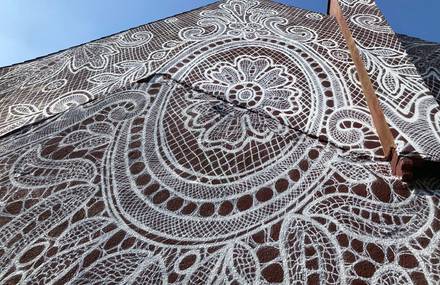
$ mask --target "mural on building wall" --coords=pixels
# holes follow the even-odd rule
[[[363,56],[366,68],[372,79],[378,97],[388,122],[396,135],[396,142],[399,152],[403,155],[418,156],[435,161],[440,161],[440,111],[439,106],[400,42],[373,0],[355,0],[351,1],[341,0],[341,7],[357,45]]]
[[[1,124],[0,155],[0,279],[2,283],[141,284],[386,284],[434,283],[440,279],[439,202],[440,180],[435,178],[419,180],[410,185],[391,175],[390,164],[384,159],[350,54],[334,18],[266,1],[227,0],[201,9],[147,25],[50,56],[0,70],[0,119]],[[421,119],[420,125],[434,123],[425,145],[414,144],[412,134],[399,127],[406,118],[393,100],[382,100],[394,83],[401,87],[407,83],[395,77],[399,65],[385,68],[386,86],[380,95],[383,106],[392,106],[401,116],[397,119],[386,113],[402,145],[429,150],[439,118]],[[352,22],[374,33],[393,33],[386,25],[358,12]],[[431,109],[438,108],[424,92],[410,111],[417,121],[427,110],[421,102],[430,102]],[[351,9],[370,5],[368,1],[340,0]],[[370,69],[383,67],[368,55],[364,57]],[[382,47],[376,52],[382,56],[397,56]],[[407,76],[418,82],[417,74]],[[414,72],[410,63],[402,65]],[[400,96],[409,96],[405,90]]]
[[[438,103],[440,102],[440,44],[426,41],[412,37],[404,35],[398,35],[398,37],[403,46],[405,50],[409,55],[417,70],[424,80],[425,83],[430,90],[432,95],[435,97]]]

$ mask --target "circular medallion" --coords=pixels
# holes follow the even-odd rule
[[[267,41],[252,44],[239,42],[229,38],[197,46],[178,55],[163,69],[174,78],[170,82],[155,83],[154,102],[148,111],[121,128],[112,153],[112,167],[108,172],[113,183],[107,187],[112,213],[132,230],[148,240],[170,245],[196,245],[224,243],[239,236],[251,234],[268,222],[280,218],[282,214],[305,203],[313,190],[312,185],[323,172],[324,164],[333,154],[323,150],[322,145],[294,130],[292,126],[306,130],[319,129],[323,114],[313,110],[322,109],[318,94],[312,96],[313,92],[324,92],[331,83],[323,79],[312,69],[321,67],[313,55],[294,47],[289,51],[278,43]]]

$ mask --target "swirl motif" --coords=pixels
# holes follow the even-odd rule
[[[315,31],[307,27],[301,26],[288,26],[289,23],[287,19],[280,17],[273,17],[268,19],[264,22],[265,26],[276,34],[282,37],[286,40],[290,40],[294,42],[302,42],[307,43],[315,41],[318,37]],[[286,28],[282,26],[288,25]]]
[[[153,34],[149,31],[138,31],[136,32],[128,32],[124,33],[118,37],[118,39],[116,42],[117,45],[122,48],[133,48],[137,47],[142,46],[150,42],[153,37]]]
[[[219,5],[219,9],[208,11],[203,11],[201,14],[202,18],[198,23],[198,27],[191,27],[181,30],[179,34],[181,39],[188,40],[208,40],[217,37],[226,33],[231,36],[238,37],[248,40],[254,40],[261,37],[267,36],[271,33],[264,26],[265,21],[272,18],[279,13],[274,10],[267,10],[259,8],[255,8],[259,5],[259,2],[254,0],[250,1],[232,0]],[[212,31],[210,32],[206,32],[209,27]]]
[[[361,129],[365,127],[369,129],[369,134],[374,133],[371,121],[369,114],[359,110],[349,109],[339,109],[332,113],[328,120],[327,124],[329,125],[328,129],[330,130],[329,136],[331,140],[336,142],[340,145],[346,146],[361,145],[366,141],[366,132]]]
[[[315,20],[318,21],[323,19],[324,18],[323,15],[316,13],[309,13],[306,15],[306,19],[307,18],[311,20]]]
[[[303,10],[290,9],[269,1],[228,0],[203,10],[179,15],[174,18],[91,44],[92,51],[81,49],[87,56],[82,59],[72,59],[72,51],[60,54],[60,62],[42,61],[39,83],[27,82],[29,74],[2,72],[1,77],[12,81],[0,83],[21,95],[32,89],[46,101],[21,101],[7,95],[8,119],[4,124],[16,121],[18,125],[51,115],[58,115],[3,137],[0,141],[0,283],[9,284],[86,284],[90,283],[143,284],[302,284],[435,283],[439,276],[439,180],[435,177],[408,185],[392,176],[389,162],[380,162],[380,145],[372,127],[363,95],[354,73],[354,65],[343,51],[345,46],[337,28]],[[403,53],[393,48],[375,47],[364,51],[367,67],[377,73],[383,88],[376,89],[381,97],[384,90],[396,92],[385,98],[392,100],[400,98],[399,90],[417,82],[416,73],[405,62],[392,72],[389,64],[403,60]],[[405,103],[413,112],[396,108],[392,123],[400,115],[410,120],[425,115],[438,122],[438,109],[432,103],[433,98],[415,96]],[[371,0],[341,0],[358,8]],[[421,143],[437,135],[424,131],[417,142]],[[423,91],[419,84],[408,92]],[[360,151],[373,155],[355,156]],[[416,131],[424,129],[413,123]],[[429,128],[439,128],[433,121]],[[78,69],[72,70],[72,60]]]
[[[356,14],[356,15],[351,16],[350,21],[359,27],[375,32],[380,33],[389,34],[393,33],[393,31],[389,26],[385,24],[383,19],[380,17],[375,15],[365,14]]]

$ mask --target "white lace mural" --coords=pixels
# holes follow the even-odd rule
[[[348,3],[342,2],[342,10],[345,17],[351,20],[349,24],[357,44],[362,54],[367,70],[370,75],[386,117],[395,135],[398,150],[401,155],[415,156],[434,161],[440,161],[440,108],[438,104],[422,78],[423,74],[419,73],[396,36],[373,1],[369,1],[352,1]]]
[[[383,161],[383,154],[347,47],[334,18],[266,1],[229,0],[141,27],[54,55],[0,70],[0,257],[0,284],[383,284],[437,284],[439,279],[440,180],[436,178],[417,180],[411,186],[392,176],[389,162]],[[399,101],[403,96],[418,107],[420,102],[401,90],[419,80],[413,70],[382,68],[390,58],[399,58],[402,54],[380,47],[364,57],[368,70],[376,72],[384,83],[382,105],[393,106],[396,116],[416,116],[416,111]],[[412,133],[395,128],[401,141],[411,137]],[[350,7],[370,2],[342,0]],[[391,122],[401,122],[389,114]]]

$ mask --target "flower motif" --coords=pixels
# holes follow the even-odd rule
[[[261,36],[265,36],[269,35],[269,31],[264,28],[262,24],[256,23],[232,23],[228,25],[231,30],[227,32],[229,35],[243,38],[247,40],[253,40]]]
[[[68,52],[71,56],[71,67],[73,71],[77,71],[83,68],[90,70],[100,70],[105,68],[109,62],[109,57],[117,53],[112,47],[107,45],[95,43],[89,43],[75,48]]]
[[[197,27],[191,27],[180,34],[186,39],[196,39],[201,37],[203,33],[208,31],[204,27],[204,25],[214,25],[219,33],[209,33],[208,37],[218,36],[224,32],[225,30],[229,36],[238,37],[247,40],[254,40],[260,37],[271,34],[270,27],[265,23],[269,20],[273,20],[280,13],[274,9],[258,8],[259,2],[251,0],[231,0],[219,5],[219,9],[209,10],[201,12],[202,19]],[[221,25],[222,29],[218,29]],[[277,17],[278,21],[281,18]]]
[[[0,77],[0,94],[9,92],[15,89],[24,88],[36,85],[49,79],[53,78],[61,72],[65,66],[69,58],[67,54],[64,52],[26,63],[21,64],[11,69],[11,71]]]
[[[241,151],[252,141],[259,143],[263,143],[270,142],[275,136],[287,133],[287,128],[273,120],[242,108],[238,108],[221,100],[211,98],[207,98],[205,94],[197,93],[189,93],[186,99],[193,103],[183,110],[186,117],[186,123],[187,129],[198,134],[198,143],[206,150],[222,149],[220,150],[231,153],[237,153]]]
[[[263,109],[266,113],[275,118],[284,120],[286,117],[298,114],[301,110],[301,106],[298,99],[301,94],[300,90],[291,85],[296,84],[296,77],[287,73],[285,66],[274,64],[271,58],[263,56],[254,59],[246,56],[237,57],[234,64],[222,62],[210,69],[206,70],[205,76],[208,80],[200,82],[196,84],[198,88],[208,93],[218,96],[224,96],[227,101],[237,106],[249,109]]]
[[[187,116],[186,126],[199,134],[199,143],[206,148],[221,148],[225,151],[232,152],[239,152],[251,141],[262,143],[269,141],[277,134],[283,133],[286,129],[275,120],[267,118],[267,114],[279,120],[284,120],[288,117],[296,114],[302,110],[297,99],[301,93],[299,89],[292,86],[296,81],[295,77],[287,73],[284,66],[274,64],[272,59],[263,56],[256,58],[241,56],[235,60],[234,64],[222,62],[205,71],[205,76],[207,80],[196,83],[195,87],[218,98],[208,99],[206,95],[193,95],[187,100],[194,102],[184,112]]]

